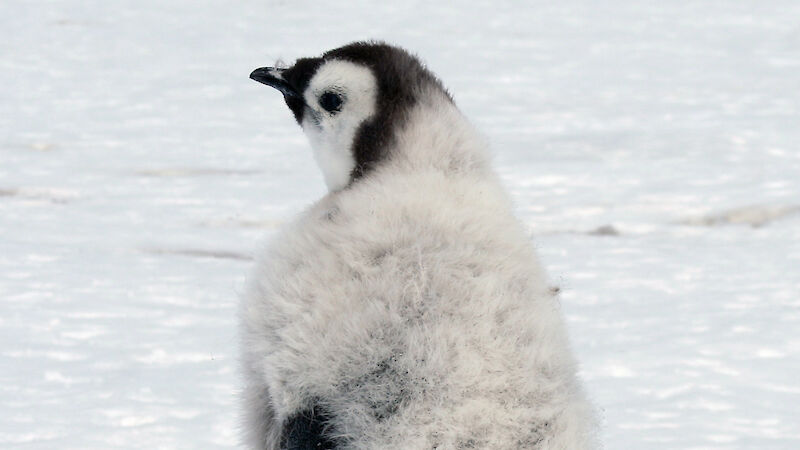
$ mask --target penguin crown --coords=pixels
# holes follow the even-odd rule
[[[331,191],[340,190],[367,173],[389,157],[399,131],[405,124],[412,109],[427,98],[433,96],[452,105],[452,99],[437,78],[425,68],[419,60],[403,49],[378,42],[357,42],[326,52],[320,57],[298,59],[290,68],[264,67],[252,71],[250,78],[281,91],[287,105],[311,142],[315,157],[323,172],[326,183]]]

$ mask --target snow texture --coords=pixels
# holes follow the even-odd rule
[[[570,335],[588,393],[603,415],[602,439],[607,449],[646,448],[792,449],[800,447],[800,65],[800,3],[795,1],[593,2],[404,2],[402,6],[363,2],[77,1],[32,2],[7,0],[0,3],[0,423],[0,448],[229,448],[238,444],[235,310],[254,251],[275,228],[327,190],[300,129],[278,94],[248,79],[251,69],[321,52],[357,39],[381,38],[417,52],[449,87],[459,106],[492,143],[497,168],[530,232],[553,283],[559,287]]]

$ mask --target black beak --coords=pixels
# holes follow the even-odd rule
[[[286,97],[290,97],[301,98],[300,94],[284,79],[282,74],[286,69],[270,67],[256,68],[250,75],[250,78],[256,81],[274,88],[278,90]]]

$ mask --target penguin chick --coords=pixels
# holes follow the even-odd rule
[[[256,68],[250,78],[278,89],[309,140],[330,192],[277,234],[258,257],[240,309],[246,441],[250,447],[261,449],[594,449],[594,416],[578,381],[560,310],[522,224],[513,216],[510,201],[490,165],[486,143],[463,116],[439,80],[408,52],[382,43],[358,42],[323,53],[322,57],[298,59],[291,68]]]

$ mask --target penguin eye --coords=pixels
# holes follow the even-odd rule
[[[343,101],[341,96],[335,93],[331,92],[324,92],[319,98],[319,103],[322,108],[331,113],[338,112],[341,108]]]

